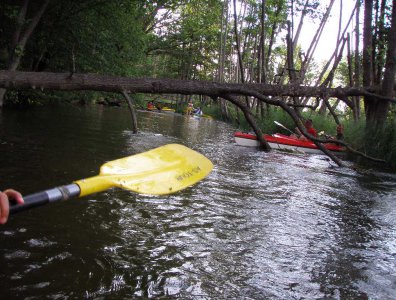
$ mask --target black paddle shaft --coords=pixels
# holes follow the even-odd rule
[[[11,203],[10,210],[10,214],[14,214],[35,207],[41,206],[51,202],[61,201],[62,200],[66,200],[72,197],[76,197],[80,195],[80,187],[76,184],[70,184],[68,185],[62,186],[51,189],[33,194],[29,195],[23,197],[24,201],[24,204],[17,204],[14,202]]]

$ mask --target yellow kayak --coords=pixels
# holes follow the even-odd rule
[[[175,109],[172,109],[167,107],[163,107],[161,110],[161,111],[174,112],[175,112]]]

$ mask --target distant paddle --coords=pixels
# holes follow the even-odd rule
[[[295,134],[295,133],[286,127],[282,124],[276,121],[274,121],[275,124],[285,129],[290,132],[290,133]]]
[[[79,180],[71,184],[54,188],[24,197],[25,204],[19,205],[13,204],[10,209],[11,214],[56,201],[66,200],[72,197],[81,197],[106,190],[113,187],[117,187],[133,191],[140,194],[149,194],[156,195],[171,194],[186,188],[198,182],[207,176],[213,168],[212,162],[200,153],[181,145],[175,144],[168,144],[145,152],[116,160],[105,163],[101,166],[99,175],[85,179]]]

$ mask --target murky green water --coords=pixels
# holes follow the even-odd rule
[[[215,168],[209,177],[194,187],[170,196],[144,196],[117,189],[75,200],[50,205],[13,216],[5,226],[0,227],[0,299],[78,299],[85,298],[108,299],[155,298],[204,299],[357,299],[396,299],[396,175],[378,172],[362,175],[348,169],[337,168],[323,156],[307,156],[286,154],[277,152],[267,153],[237,146],[232,139],[233,129],[226,124],[206,119],[199,120],[170,114],[139,113],[140,134],[130,134],[130,117],[126,108],[64,108],[45,108],[18,113],[7,111],[0,116],[0,189],[13,187],[27,194],[97,174],[100,165],[107,161],[144,151],[169,143],[180,143],[201,152],[213,161]]]

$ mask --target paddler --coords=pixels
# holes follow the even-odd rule
[[[313,127],[313,123],[312,119],[307,119],[304,123],[305,128],[307,132],[311,135],[315,137],[317,137],[317,130]],[[295,129],[295,130],[297,134],[294,134],[290,135],[291,137],[304,141],[308,141],[308,140],[301,132],[297,126]]]

